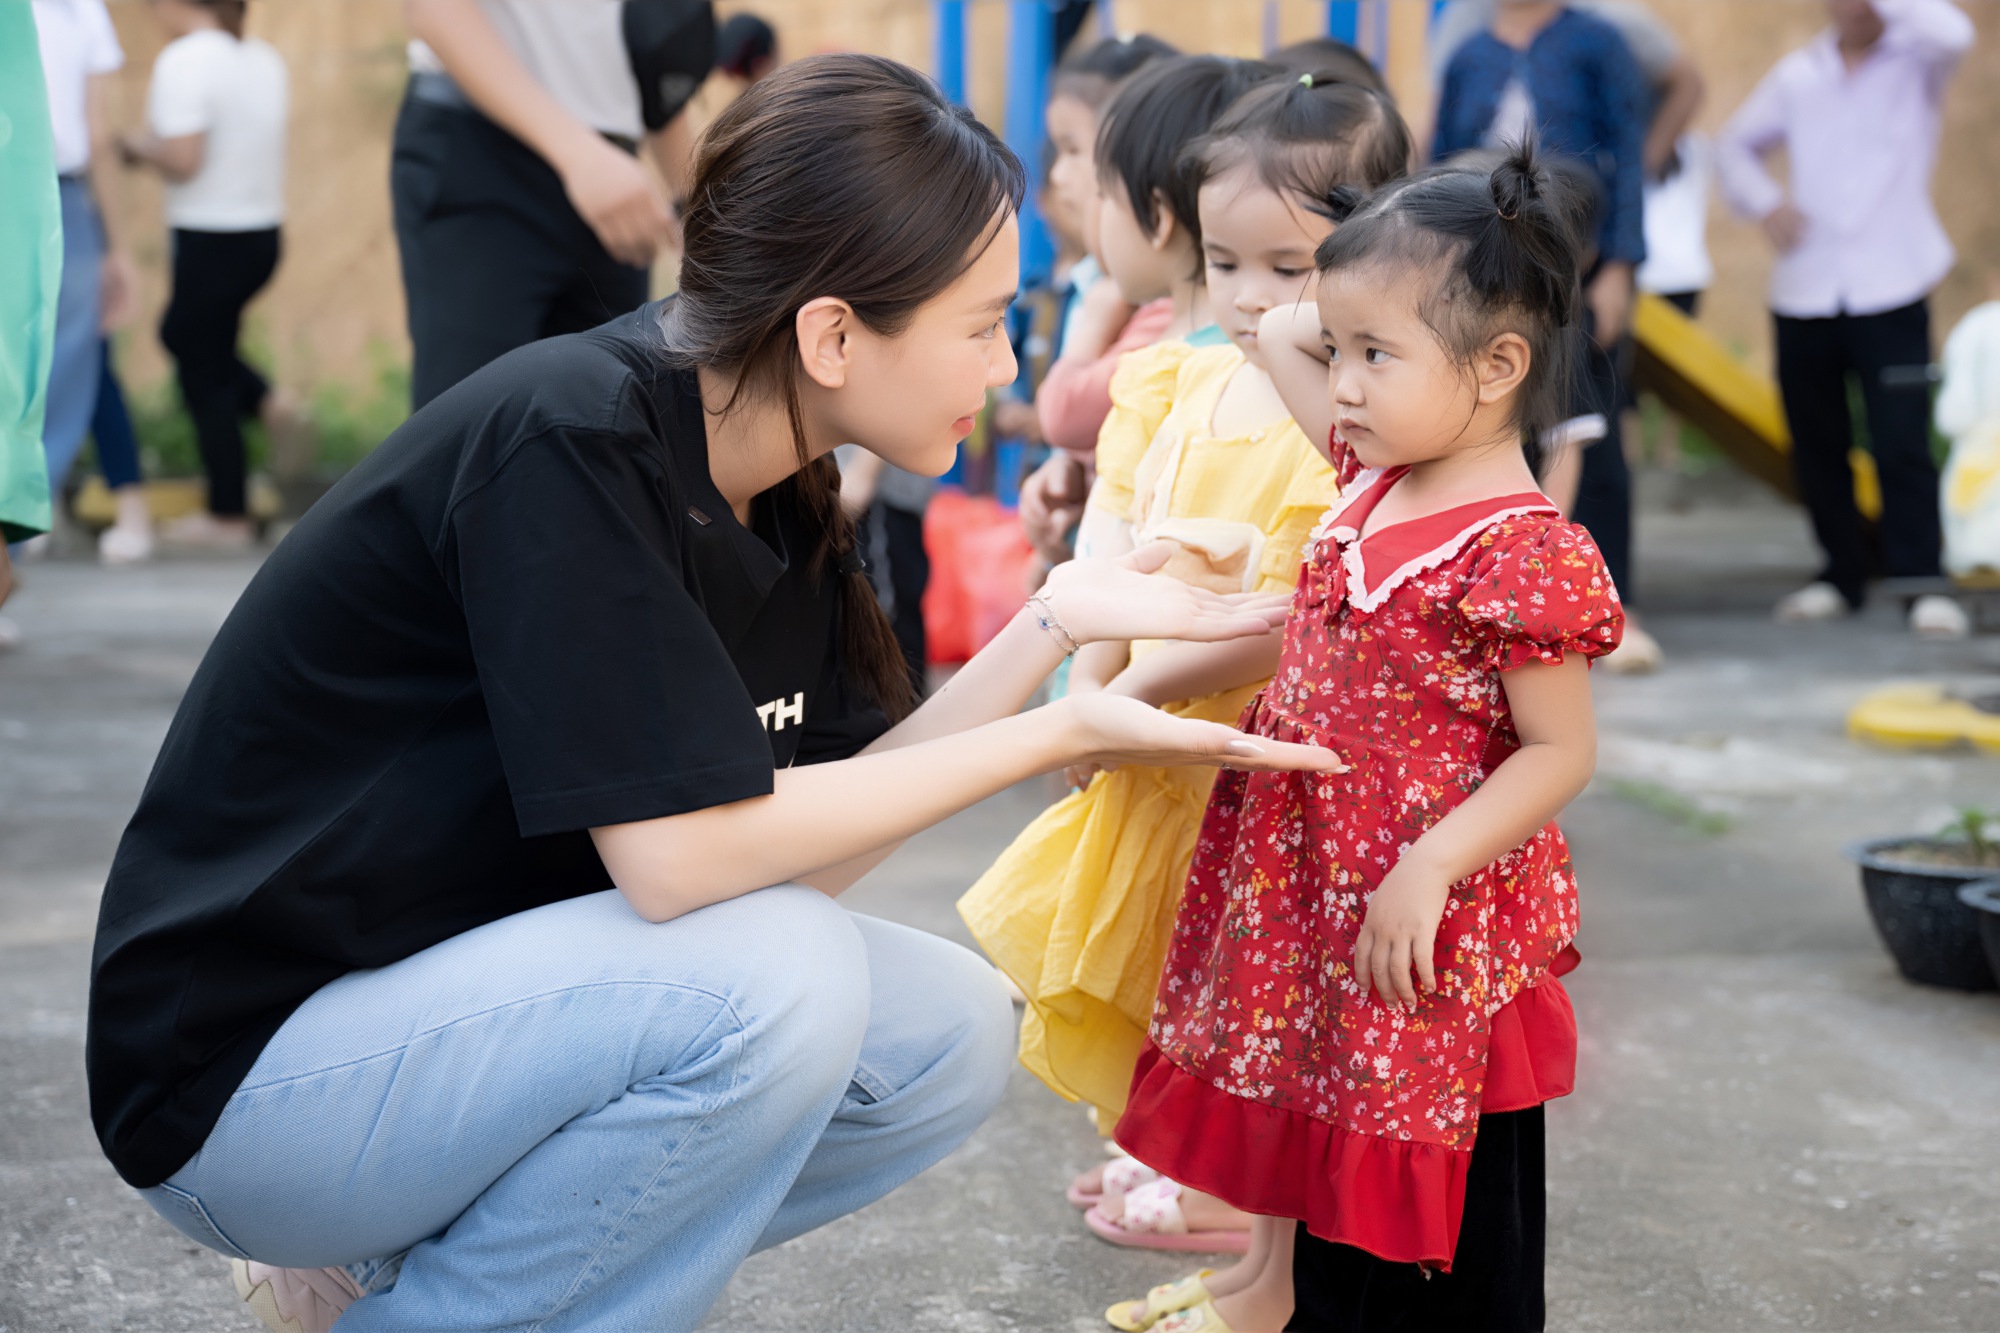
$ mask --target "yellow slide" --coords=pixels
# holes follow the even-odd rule
[[[1633,331],[1637,352],[1633,378],[1637,388],[1655,393],[1672,411],[1704,432],[1735,464],[1789,498],[1796,498],[1790,461],[1791,442],[1777,386],[1747,367],[1679,309],[1654,294],[1640,294],[1634,310]],[[1852,453],[1857,505],[1871,519],[1880,515],[1880,491],[1871,456],[1858,449]]]

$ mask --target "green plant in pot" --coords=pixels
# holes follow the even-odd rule
[[[1853,844],[1846,850],[1860,868],[1864,896],[1873,922],[1900,971],[1910,981],[1967,990],[1996,989],[1996,970],[1982,942],[1981,911],[1959,893],[1976,882],[2000,877],[2000,841],[1995,841],[1995,818],[1983,810],[1964,809],[1952,824],[1935,837],[1892,836]]]

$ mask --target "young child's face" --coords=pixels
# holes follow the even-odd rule
[[[1206,182],[1198,194],[1207,286],[1211,309],[1235,345],[1255,361],[1259,320],[1270,309],[1303,301],[1314,269],[1313,251],[1331,230],[1331,222],[1298,206],[1294,200],[1264,183],[1253,164],[1243,163]]]
[[[1391,273],[1386,267],[1371,265],[1319,275],[1317,299],[1324,343],[1330,353],[1329,402],[1336,429],[1365,466],[1383,468],[1434,460],[1469,438],[1467,428],[1478,411],[1477,387],[1419,315],[1419,302],[1430,291],[1427,275]]]
[[[1068,217],[1082,220],[1083,243],[1094,252],[1099,189],[1093,154],[1099,118],[1094,109],[1078,97],[1058,93],[1045,106],[1045,123],[1055,154],[1049,168],[1049,188]]]

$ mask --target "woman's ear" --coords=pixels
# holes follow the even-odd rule
[[[795,315],[795,330],[802,367],[807,376],[823,388],[836,389],[844,386],[851,363],[849,338],[857,326],[857,317],[847,302],[835,297],[820,297],[802,306]]]
[[[1474,367],[1479,403],[1486,405],[1498,403],[1519,389],[1530,369],[1532,354],[1528,341],[1519,333],[1508,331],[1495,336],[1478,355]]]

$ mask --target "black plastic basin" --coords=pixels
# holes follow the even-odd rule
[[[1966,990],[1996,990],[1996,973],[1981,936],[1981,913],[1960,899],[1959,890],[1971,883],[1994,878],[1993,868],[1963,868],[1915,863],[1884,854],[1884,850],[1919,840],[1906,835],[1872,840],[1848,846],[1847,853],[1860,867],[1864,896],[1873,922],[1903,976],[1917,983]]]
[[[1979,933],[1990,969],[1996,977],[2000,977],[2000,878],[1993,878],[1962,885],[1957,891],[1960,902],[1973,910],[1977,917]]]

